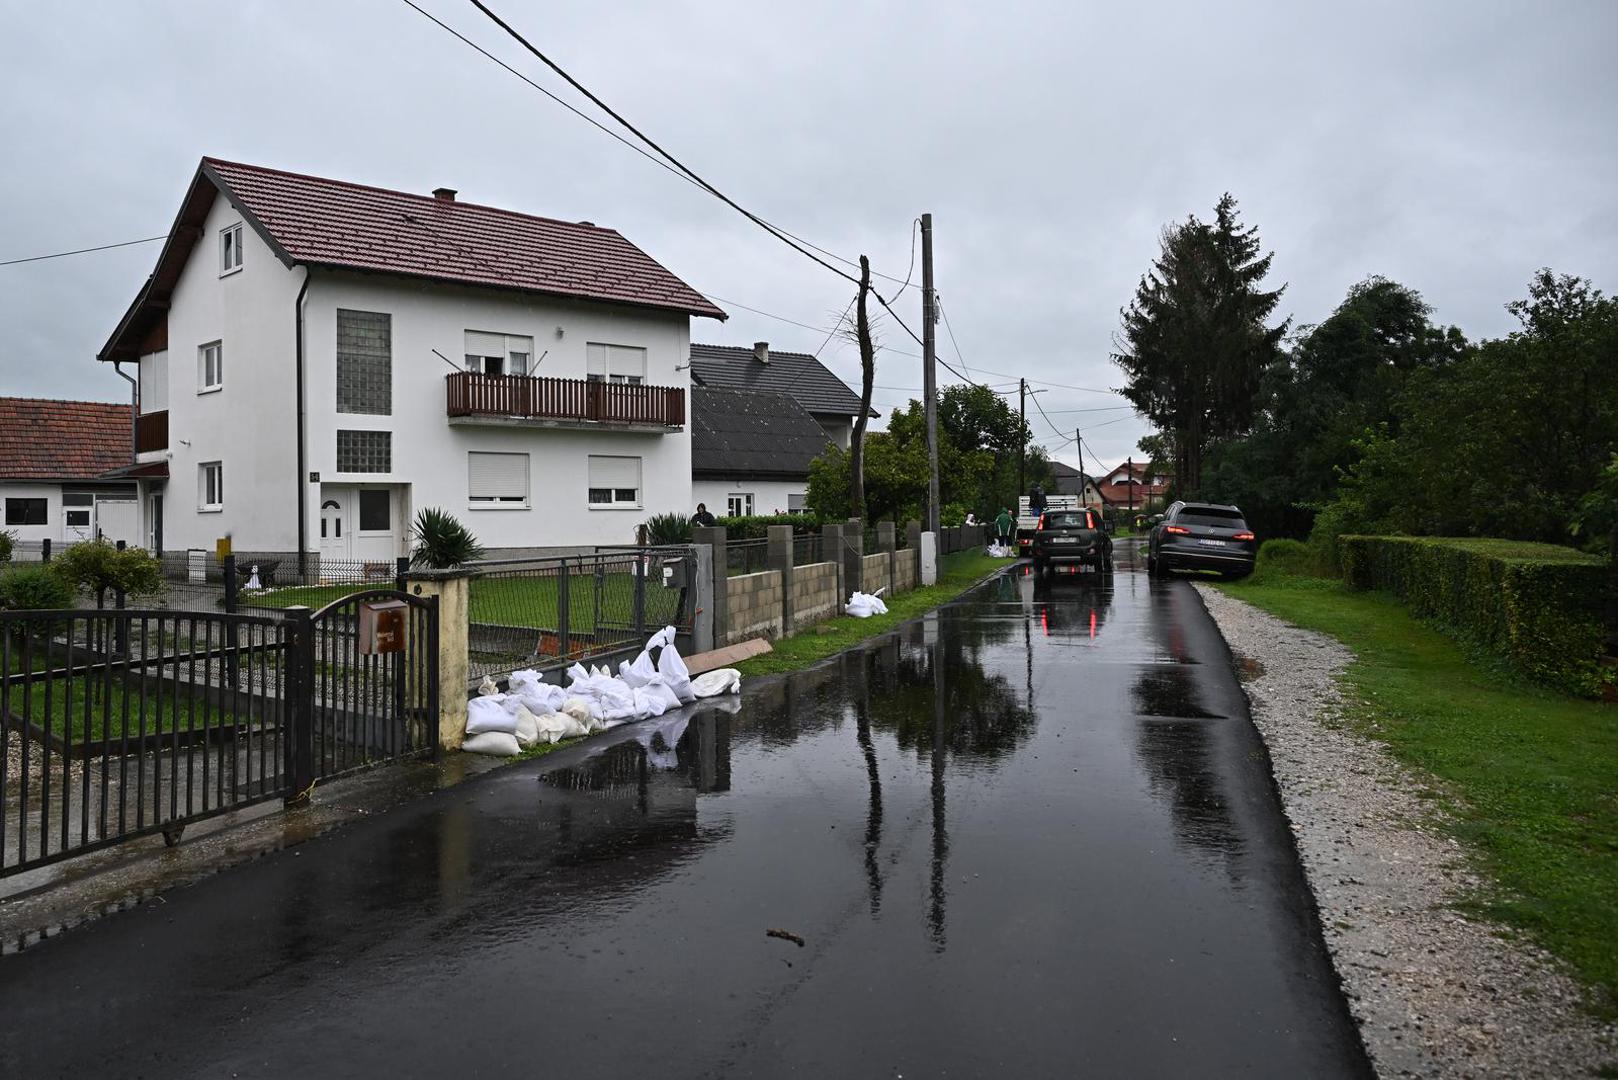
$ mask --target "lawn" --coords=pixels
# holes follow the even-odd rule
[[[102,739],[104,730],[108,739],[117,740],[124,735],[126,696],[120,676],[115,674],[110,688],[104,676],[76,676],[70,679],[57,678],[32,682],[25,697],[23,685],[13,684],[7,694],[8,711],[14,716],[27,718],[59,737],[69,738],[74,746]],[[229,713],[208,705],[184,692],[179,701],[178,729],[182,732],[193,726],[200,731],[206,725],[214,728],[232,726],[236,723]],[[145,735],[171,731],[175,727],[173,689],[171,684],[165,686],[161,709],[151,687],[145,693]],[[138,685],[132,685],[127,696],[128,737],[137,738],[142,734],[141,723],[142,696]],[[47,682],[51,691],[48,711],[45,693]],[[85,713],[87,693],[90,705],[88,718]]]
[[[941,557],[939,578],[935,584],[892,596],[883,595],[889,609],[887,614],[862,619],[849,616],[840,616],[772,643],[774,651],[745,661],[738,666],[744,677],[797,670],[892,629],[898,625],[946,603],[995,570],[1018,560],[992,558],[975,548]]]
[[[1594,1006],[1607,1016],[1618,1015],[1618,708],[1562,696],[1517,680],[1499,666],[1413,618],[1390,595],[1349,591],[1333,580],[1270,574],[1218,587],[1296,625],[1330,634],[1352,649],[1356,658],[1344,675],[1354,725],[1385,744],[1398,759],[1439,779],[1451,827],[1494,888],[1467,901],[1468,908],[1526,933],[1566,961],[1596,990]]]

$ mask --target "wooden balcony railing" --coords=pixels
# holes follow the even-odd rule
[[[681,388],[528,376],[490,375],[461,372],[447,375],[447,416],[452,417],[519,418],[652,425],[675,428],[685,425],[685,390]]]
[[[169,414],[167,410],[142,413],[136,418],[135,433],[135,449],[137,454],[168,449],[169,443]]]

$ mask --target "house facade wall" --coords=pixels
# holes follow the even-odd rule
[[[777,511],[789,512],[791,495],[806,495],[808,485],[807,478],[798,481],[754,480],[743,478],[724,480],[705,478],[691,481],[691,500],[689,512],[694,512],[697,502],[706,503],[709,511],[717,516],[725,516],[728,496],[737,493],[751,493],[754,497],[754,514],[767,515]]]
[[[169,449],[140,456],[142,461],[168,461],[169,479],[162,488],[142,485],[142,542],[151,531],[151,492],[162,491],[164,549],[211,548],[226,535],[238,552],[293,553],[299,549],[297,501],[304,503],[306,550],[321,551],[322,508],[336,501],[345,507],[354,559],[387,558],[407,552],[409,520],[423,506],[441,507],[461,519],[492,552],[632,542],[636,525],[658,511],[692,512],[689,397],[686,429],[673,433],[451,424],[446,411],[446,375],[463,368],[466,330],[531,336],[538,376],[585,379],[588,342],[646,348],[646,383],[688,389],[689,316],[388,276],[313,271],[304,303],[306,461],[297,468],[296,302],[306,270],[286,267],[249,227],[244,227],[242,269],[221,277],[219,236],[241,216],[220,196],[176,286],[168,315],[167,350],[142,357],[142,385],[167,388]],[[338,309],[388,314],[391,326],[391,411],[387,416],[336,412]],[[469,497],[469,451],[528,453],[529,494],[525,506],[474,504]],[[640,458],[640,503],[628,507],[591,508],[586,494],[591,455]],[[337,431],[391,431],[391,468],[385,473],[338,472]],[[357,532],[354,506],[363,487],[391,491],[391,528],[366,535]],[[199,347],[214,341],[223,343],[223,388],[199,393]],[[199,466],[215,460],[223,464],[224,505],[213,512],[200,507]]]
[[[110,541],[123,540],[137,547],[141,541],[136,518],[129,510],[135,496],[135,486],[130,484],[0,481],[0,531],[9,531],[19,541],[32,547],[47,538],[57,550],[67,544],[101,535]],[[46,499],[46,521],[39,525],[9,525],[5,523],[4,511],[6,499]],[[72,509],[88,511],[88,525],[84,527],[69,527],[63,497],[64,490],[91,495],[92,502]]]

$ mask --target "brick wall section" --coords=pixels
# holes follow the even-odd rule
[[[917,587],[917,561],[914,551],[908,549],[897,552],[895,581],[893,591],[898,592],[909,591]]]
[[[776,571],[764,571],[758,573],[729,577],[727,584],[726,609],[726,633],[723,645],[762,636],[773,640],[782,636],[782,593],[781,574]]]
[[[795,567],[793,583],[794,602],[793,607],[794,619],[793,632],[842,613],[843,598],[838,595],[838,564],[832,561]]]
[[[889,554],[885,552],[862,556],[863,565],[862,576],[863,586],[862,591],[875,594],[879,589],[891,588]]]

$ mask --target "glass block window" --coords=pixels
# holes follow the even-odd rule
[[[391,415],[391,318],[390,314],[338,309],[336,313],[337,326],[336,407],[339,413],[382,415]]]
[[[391,431],[338,430],[336,453],[337,472],[342,473],[391,473]]]

